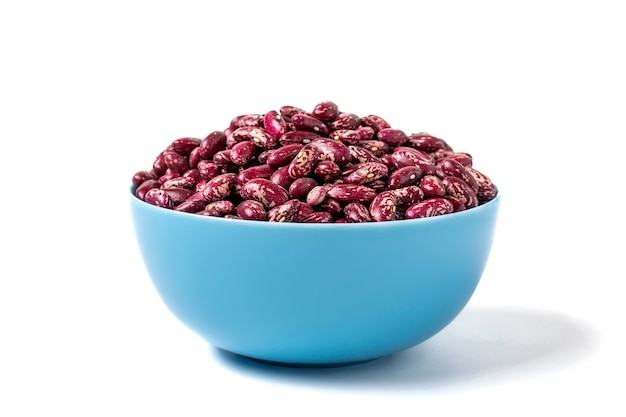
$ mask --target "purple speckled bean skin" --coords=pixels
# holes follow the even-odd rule
[[[291,197],[298,199],[304,199],[312,189],[318,185],[317,181],[315,179],[308,177],[302,177],[293,181],[289,188],[289,193]]]
[[[318,150],[318,158],[320,161],[324,161],[328,160],[336,163],[340,166],[344,165],[352,160],[352,156],[348,147],[342,143],[328,138],[318,138],[310,142],[315,145]]]
[[[383,129],[391,128],[390,124],[385,120],[381,117],[376,115],[369,115],[361,118],[361,122],[365,125],[371,127],[376,133]]]
[[[426,175],[420,179],[419,185],[422,189],[426,197],[442,197],[446,195],[446,190],[440,178],[434,175]]]
[[[244,141],[235,144],[231,149],[230,158],[232,162],[240,166],[246,165],[256,156],[258,148],[256,145],[248,141]]]
[[[349,203],[344,207],[343,211],[346,219],[348,223],[356,223],[371,222],[372,220],[369,212],[367,207],[360,203]]]
[[[462,180],[469,185],[474,192],[478,192],[478,185],[475,179],[460,162],[452,159],[443,159],[436,162],[436,167],[440,168],[444,175],[445,176],[453,176],[458,178]]]
[[[172,209],[174,206],[173,202],[170,196],[163,190],[155,188],[152,188],[145,193],[144,200],[145,202],[152,205],[169,209]]]
[[[418,186],[414,185],[410,185],[402,188],[391,190],[397,198],[397,202],[399,206],[408,207],[418,202],[423,200],[425,196],[423,190]]]
[[[382,128],[377,133],[377,139],[386,143],[390,146],[400,146],[408,140],[408,136],[402,131],[398,129],[388,128]]]
[[[145,181],[135,189],[135,196],[141,200],[145,200],[145,195],[149,190],[160,187],[160,183],[156,180],[150,179]]]
[[[466,170],[473,176],[476,181],[478,186],[477,197],[480,202],[485,202],[493,199],[497,194],[497,188],[493,183],[490,178],[481,172],[471,167],[466,167]]]
[[[341,171],[340,167],[334,162],[330,161],[320,161],[315,167],[313,172],[315,176],[321,180],[326,183],[338,177]]]
[[[209,180],[213,178],[221,173],[221,169],[218,165],[211,161],[207,160],[201,160],[198,164],[196,169],[198,170],[200,174],[202,179]]]
[[[330,133],[329,138],[335,141],[340,141],[347,145],[355,145],[359,143],[362,138],[359,133],[355,130],[345,129],[339,129],[341,130],[336,130]]]
[[[220,200],[214,202],[208,203],[204,209],[209,215],[217,217],[221,217],[232,213],[235,209],[234,205],[231,201],[227,200]]]
[[[181,155],[174,151],[167,151],[163,154],[166,167],[171,170],[180,174],[181,174],[190,169],[189,163],[185,157]]]
[[[331,213],[322,211],[318,211],[320,212],[315,212],[310,214],[303,219],[302,220],[303,223],[331,223],[333,222],[333,218]]]
[[[262,221],[267,219],[267,212],[263,204],[255,200],[245,200],[238,205],[236,210],[237,214],[241,219],[248,220]]]
[[[468,208],[472,208],[477,206],[479,202],[475,192],[473,190],[466,182],[459,178],[454,176],[447,176],[442,179],[443,184],[446,189],[447,194],[457,199]]]
[[[283,146],[296,143],[303,144],[307,144],[316,139],[322,137],[318,134],[313,132],[301,131],[289,131],[279,137],[279,143]]]
[[[335,120],[330,123],[330,128],[333,130],[337,130],[346,129],[353,130],[359,128],[361,124],[361,118],[355,114],[351,113],[341,113]]]
[[[376,134],[376,133],[373,128],[372,128],[368,126],[360,126],[354,130],[359,134],[361,140],[369,140],[374,138]]]
[[[294,180],[289,174],[289,165],[281,167],[274,171],[271,175],[269,179],[272,182],[278,185],[287,190],[290,187]]]
[[[407,145],[419,150],[429,153],[435,152],[445,147],[444,141],[440,139],[426,133],[417,133],[409,135]]]
[[[353,171],[345,178],[345,183],[356,184],[363,184],[371,182],[387,176],[388,174],[388,169],[386,165],[376,162],[367,162],[356,165]]]
[[[370,139],[372,140],[361,140],[358,145],[368,150],[377,157],[379,157],[389,152],[390,149],[388,144],[382,141],[378,140]]]
[[[238,185],[242,185],[251,180],[257,178],[262,178],[269,179],[274,172],[274,170],[267,164],[252,166],[244,169],[238,173],[237,180]]]
[[[430,217],[452,213],[454,210],[452,203],[444,198],[436,197],[419,202],[409,207],[405,212],[404,219],[412,219]]]
[[[265,129],[268,134],[277,140],[287,131],[287,124],[283,117],[276,110],[272,110],[265,113],[263,120],[263,124]]]
[[[153,170],[142,170],[144,171],[139,171],[134,174],[132,178],[132,181],[133,185],[138,186],[148,180],[157,180],[158,176],[156,174]]]
[[[169,195],[172,201],[175,206],[180,204],[186,200],[194,194],[193,190],[185,188],[171,188],[162,190],[168,195]]]
[[[278,206],[276,210],[271,211],[268,215],[268,222],[294,222],[298,215],[299,207],[301,203],[298,199],[292,199]]]
[[[312,115],[319,120],[324,121],[329,121],[334,119],[339,116],[339,110],[338,106],[334,102],[328,101],[324,101],[319,103],[313,108]]]
[[[215,154],[219,151],[225,149],[227,139],[225,134],[221,131],[213,131],[203,139],[199,147],[200,151],[199,152],[201,159],[212,159]]]
[[[376,222],[393,221],[398,218],[397,208],[398,202],[396,195],[391,191],[384,191],[375,196],[375,198],[370,202],[369,210],[372,220]]]
[[[359,184],[338,184],[330,186],[327,190],[327,196],[340,202],[347,203],[355,202],[368,203],[372,201],[376,195],[376,191],[369,187]]]
[[[240,115],[233,118],[228,126],[232,129],[235,130],[242,127],[258,127],[262,126],[263,122],[263,116],[259,114],[247,114],[243,115]]]
[[[267,159],[267,164],[275,168],[285,166],[290,164],[291,162],[300,151],[303,147],[303,145],[298,143],[293,143],[281,147],[275,150]]]
[[[282,187],[269,180],[261,178],[257,178],[249,181],[241,187],[240,194],[243,199],[254,200],[261,202],[266,208],[272,208],[281,205],[286,202],[289,198],[288,192]]]
[[[309,205],[314,206],[318,205],[322,203],[326,197],[326,193],[327,187],[318,185],[311,189],[307,195],[306,201]]]
[[[387,186],[391,189],[401,188],[407,186],[416,184],[420,179],[422,175],[421,169],[417,166],[407,166],[401,168],[394,171],[390,174],[387,182]]]
[[[383,162],[377,156],[367,149],[362,147],[353,145],[349,145],[348,148],[350,152],[351,158],[351,162],[356,163],[354,164],[369,162]]]
[[[325,211],[330,213],[335,217],[339,216],[343,213],[343,209],[341,203],[336,200],[330,198],[326,198],[319,206],[319,210],[321,211]]]
[[[198,138],[188,137],[183,137],[185,138],[180,138],[173,141],[171,145],[174,151],[184,156],[189,156],[192,150],[196,148],[200,145],[202,140]]]
[[[175,209],[177,211],[191,213],[198,213],[204,210],[208,202],[203,198],[202,199],[196,198],[190,198],[176,206]]]
[[[226,199],[236,187],[237,183],[237,175],[233,173],[224,173],[226,174],[221,174],[211,179],[207,184],[203,190],[204,197],[209,203],[212,202]]]
[[[290,163],[288,167],[288,173],[291,178],[296,179],[308,175],[315,165],[318,158],[318,148],[312,143],[311,143],[304,146],[296,155]]]
[[[308,114],[301,113],[294,115],[291,119],[291,123],[295,126],[297,130],[302,130],[307,131],[314,132],[322,136],[327,136],[329,133],[329,129],[324,122]]]

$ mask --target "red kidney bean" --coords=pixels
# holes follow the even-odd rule
[[[298,143],[294,143],[286,145],[274,150],[271,155],[267,159],[267,164],[275,168],[287,165],[289,165],[291,162],[300,151],[303,147],[303,145]]]
[[[312,143],[310,143],[301,148],[300,150],[293,159],[288,166],[288,173],[291,178],[296,179],[308,175],[315,165],[318,158],[318,148]]]
[[[319,206],[319,210],[328,212],[335,217],[339,216],[343,213],[343,209],[341,203],[336,200],[330,198],[326,198]]]
[[[382,162],[380,159],[367,149],[363,147],[359,146],[350,145],[348,146],[351,156],[351,162],[356,163],[354,164],[369,162]]]
[[[354,170],[345,178],[345,183],[356,184],[363,184],[371,182],[387,176],[388,174],[388,169],[386,165],[376,162],[367,162],[356,165]]]
[[[198,138],[188,137],[183,137],[185,138],[180,138],[173,141],[171,145],[173,150],[179,154],[186,156],[189,156],[192,150],[196,148],[200,145],[202,140]]]
[[[153,163],[153,170],[157,176],[160,176],[165,174],[167,170],[167,167],[165,163],[165,159],[163,153],[160,153],[155,159]]]
[[[211,161],[207,160],[202,160],[197,164],[197,169],[202,179],[209,180],[222,173],[220,166]]]
[[[226,170],[232,169],[236,167],[236,163],[235,165],[230,158],[232,150],[228,149],[226,150],[219,151],[213,156],[212,161],[219,167]]]
[[[351,113],[341,113],[335,120],[330,123],[330,128],[333,130],[347,129],[352,130],[356,129],[361,126],[361,121],[360,117],[355,114]]]
[[[236,164],[241,166],[247,164],[256,156],[257,152],[257,146],[251,142],[245,141],[236,144],[231,148],[230,157],[231,161]]]
[[[469,153],[463,152],[457,152],[442,150],[437,151],[430,154],[437,160],[446,159],[452,159],[460,163],[466,167],[471,167],[473,163],[472,157]]]
[[[307,204],[314,206],[318,205],[322,203],[326,197],[326,192],[327,188],[324,186],[316,186],[311,189],[307,195],[306,200]]]
[[[152,188],[145,193],[144,200],[147,203],[155,206],[160,207],[171,209],[174,207],[173,201],[169,195],[163,190],[156,188]]]
[[[260,164],[265,164],[267,163],[267,159],[278,149],[266,149],[268,150],[263,150],[257,157],[257,162]]]
[[[475,179],[478,186],[477,197],[480,202],[485,202],[493,199],[497,194],[497,189],[489,177],[488,177],[479,171],[471,167],[466,167],[466,169]]]
[[[440,168],[444,176],[453,176],[458,178],[462,180],[469,185],[474,192],[478,192],[478,184],[474,178],[466,169],[462,164],[454,160],[450,159],[445,159],[437,161],[436,166]]]
[[[367,207],[360,203],[349,203],[344,207],[343,211],[346,219],[348,223],[354,223],[371,222],[372,220],[369,212]]]
[[[234,205],[231,201],[227,200],[220,200],[209,203],[205,206],[204,210],[208,215],[218,217],[222,217],[233,212],[235,209]]]
[[[400,146],[408,140],[408,136],[402,131],[398,129],[388,128],[384,128],[377,131],[377,136],[378,140],[384,142],[390,146]]]
[[[265,113],[263,120],[263,124],[265,129],[267,133],[276,139],[280,138],[287,130],[287,124],[283,117],[280,114],[280,113],[274,110],[272,110]]]
[[[296,217],[294,221],[297,222],[302,222],[304,218],[305,218],[311,214],[315,211],[313,207],[307,203],[303,202],[301,202],[298,207],[298,209]]]
[[[334,102],[328,101],[324,101],[317,104],[314,108],[311,114],[316,118],[322,121],[331,121],[339,116],[339,110],[338,106]]]
[[[259,114],[247,114],[243,115],[237,116],[231,120],[230,124],[230,128],[234,130],[241,127],[259,127],[263,126],[263,116]]]
[[[331,213],[322,211],[318,211],[310,214],[303,219],[302,220],[303,223],[332,223],[333,221],[333,217]]]
[[[424,175],[430,175],[435,174],[436,170],[434,162],[429,159],[428,155],[414,149],[405,147],[397,147],[391,155],[395,164],[398,169],[407,166],[418,166]]]
[[[426,175],[420,179],[419,187],[422,189],[426,197],[442,197],[446,195],[446,190],[440,178],[434,175]]]
[[[337,184],[330,186],[327,190],[327,196],[340,202],[345,203],[357,202],[368,203],[373,200],[376,195],[376,191],[371,188],[364,185],[356,184]]]
[[[298,107],[289,105],[285,105],[285,106],[280,107],[279,112],[282,117],[290,121],[292,117],[297,114],[304,114],[308,113],[304,110]]]
[[[232,136],[234,140],[239,142],[244,141],[249,141],[253,143],[257,146],[261,148],[268,149],[275,147],[278,143],[278,139],[269,134],[265,129],[258,127],[245,126],[237,129],[233,132]]]
[[[204,197],[209,203],[212,202],[226,199],[236,187],[237,183],[237,176],[233,173],[224,173],[226,174],[221,174],[211,179],[207,184],[203,190]]]
[[[219,151],[225,149],[227,139],[225,134],[221,131],[213,131],[203,139],[199,147],[200,149],[199,154],[202,159],[212,159],[215,154]]]
[[[269,165],[265,164],[263,165],[251,166],[251,167],[244,169],[238,173],[237,180],[238,185],[242,185],[251,180],[257,178],[262,178],[269,179],[275,171]]]
[[[372,128],[377,134],[381,129],[391,128],[391,126],[381,117],[374,115],[369,115],[361,118],[361,123]]]
[[[396,170],[391,173],[388,178],[387,184],[388,188],[393,189],[401,188],[407,186],[416,184],[420,179],[422,175],[421,169],[417,166],[407,166]]]
[[[166,182],[175,178],[177,178],[180,176],[178,172],[172,171],[168,169],[167,172],[158,178],[159,185],[161,185]]]
[[[263,204],[255,200],[245,200],[237,206],[236,212],[238,216],[242,219],[247,220],[251,220],[262,221],[267,219],[267,212]]]
[[[354,145],[360,142],[361,138],[359,134],[356,130],[340,129],[341,130],[336,130],[330,133],[329,138],[336,141],[340,141],[347,145]]]
[[[379,192],[383,191],[387,189],[387,184],[385,181],[381,180],[376,180],[369,183],[368,182],[368,186],[378,192]]]
[[[169,195],[174,205],[178,205],[182,203],[194,194],[194,191],[186,188],[170,188],[166,189],[162,188],[163,191],[168,195]]]
[[[303,130],[307,131],[314,132],[322,136],[327,136],[329,133],[329,129],[324,122],[310,115],[302,113],[299,113],[292,116],[291,121],[297,130]]]
[[[362,141],[363,140],[369,140],[374,138],[376,134],[376,133],[373,128],[372,128],[368,126],[360,126],[355,129],[355,130],[359,135]]]
[[[276,210],[271,211],[268,215],[268,222],[294,222],[298,215],[299,207],[301,203],[298,199],[292,199],[278,206]]]
[[[315,145],[318,150],[318,159],[321,161],[331,161],[336,163],[340,166],[344,165],[352,160],[352,156],[348,147],[342,143],[328,138],[318,138],[310,142]]]
[[[340,167],[334,162],[330,161],[322,161],[317,164],[314,169],[314,175],[324,182],[329,182],[334,179],[338,177],[341,171]]]
[[[195,147],[190,153],[188,159],[189,164],[190,168],[197,168],[198,163],[202,160],[202,158],[200,154],[200,147]]]
[[[174,210],[182,212],[193,213],[199,213],[205,209],[207,202],[202,196],[202,199],[194,198],[193,197],[186,200],[175,207]]]
[[[279,143],[283,146],[296,143],[301,144],[307,144],[316,139],[321,137],[320,135],[314,132],[302,131],[288,131],[279,137]]]
[[[376,222],[391,221],[396,220],[398,216],[397,211],[398,200],[395,194],[391,191],[384,191],[375,196],[375,197],[370,204],[369,210],[372,220]]]
[[[145,194],[151,189],[158,188],[160,187],[160,183],[156,180],[148,179],[138,186],[135,191],[135,196],[141,200],[145,200]]]
[[[203,191],[203,190],[208,182],[209,181],[205,179],[201,179],[196,185],[195,188],[195,192],[199,192]]]
[[[304,199],[313,188],[318,185],[317,181],[315,179],[308,177],[302,177],[293,181],[289,188],[289,195],[294,198],[299,199]]]
[[[288,201],[289,196],[286,190],[280,186],[267,179],[258,178],[249,181],[241,187],[240,194],[242,198],[255,200],[260,202],[267,208],[278,206]]]
[[[449,195],[456,198],[463,204],[468,208],[472,208],[478,206],[478,200],[476,194],[470,186],[466,182],[459,178],[454,176],[447,176],[442,179],[443,184],[446,189],[447,195]]]
[[[408,207],[418,202],[423,200],[425,196],[423,190],[419,186],[411,185],[405,187],[391,190],[397,198],[397,202],[399,206]]]
[[[282,187],[287,190],[290,187],[294,180],[289,174],[289,165],[281,167],[272,173],[269,179],[272,182]]]
[[[161,189],[179,188],[183,188],[194,189],[197,182],[193,177],[180,176],[175,178],[170,179],[161,184]]]
[[[379,140],[375,140],[361,140],[358,145],[368,150],[376,156],[379,157],[384,154],[389,152],[390,148],[388,144]]]
[[[200,173],[197,169],[188,169],[190,170],[185,171],[182,176],[190,179],[194,181],[194,187],[196,183],[202,179],[202,177]]]
[[[148,171],[146,170],[143,171],[139,171],[133,175],[132,180],[133,185],[138,186],[148,180],[155,180],[159,178],[153,170]]]
[[[411,206],[405,211],[404,218],[407,219],[412,219],[430,217],[452,213],[454,210],[453,204],[444,198],[435,197],[437,198],[431,198],[417,203]]]
[[[190,168],[187,159],[183,156],[174,151],[167,151],[163,153],[163,154],[166,167],[171,170],[180,174],[181,174]]]
[[[466,205],[457,198],[450,195],[447,195],[442,198],[444,198],[452,203],[453,207],[453,211],[456,212],[463,211],[467,209]]]
[[[429,153],[435,152],[439,150],[444,148],[444,141],[441,139],[428,134],[423,132],[419,133],[408,135],[407,145],[419,150]]]

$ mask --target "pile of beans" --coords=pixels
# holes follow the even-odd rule
[[[489,178],[472,167],[472,156],[467,153],[454,151],[443,139],[424,133],[406,134],[375,114],[361,117],[353,113],[342,112],[334,102],[327,101],[317,104],[311,112],[289,105],[261,114],[248,114],[235,117],[225,130],[212,132],[204,138],[187,137],[176,139],[156,157],[151,170],[138,171],[132,178],[136,197],[155,206],[196,214],[236,219],[278,222],[326,223],[348,223],[388,221],[436,216],[473,208],[494,198],[498,191]]]

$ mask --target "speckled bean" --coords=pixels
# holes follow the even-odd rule
[[[354,170],[345,178],[345,183],[356,184],[363,184],[371,182],[387,176],[388,174],[388,169],[386,165],[376,162],[367,162],[356,165]]]
[[[398,218],[397,208],[398,202],[396,195],[391,191],[384,191],[375,196],[375,198],[370,202],[369,210],[372,220],[376,222],[392,221]]]
[[[339,114],[339,110],[338,106],[334,102],[328,101],[324,101],[314,106],[313,110],[311,114],[318,119],[322,121],[329,121],[335,119]]]
[[[209,180],[220,174],[222,169],[218,165],[211,161],[207,160],[202,160],[197,164],[197,169],[202,179]]]
[[[161,189],[168,195],[169,195],[174,205],[178,205],[185,201],[194,194],[194,190],[185,188],[171,188],[165,189]]]
[[[198,138],[188,137],[185,137],[174,140],[171,144],[174,151],[184,156],[189,156],[192,150],[196,148],[201,144],[202,140]]]
[[[289,165],[278,168],[271,175],[269,179],[272,182],[280,186],[286,190],[290,187],[294,180],[289,174]]]
[[[384,128],[377,131],[377,136],[378,140],[384,142],[390,146],[400,146],[405,143],[408,139],[408,137],[402,130],[390,128]]]
[[[320,135],[314,132],[302,131],[288,131],[279,137],[279,143],[283,146],[296,143],[303,144],[307,144],[316,139],[321,137]]]
[[[204,198],[210,203],[216,201],[223,200],[230,196],[231,192],[234,191],[237,184],[237,176],[233,173],[224,173],[226,174],[221,174],[209,180],[203,191]]]
[[[278,206],[276,210],[271,211],[268,215],[268,222],[294,222],[297,217],[299,209],[301,202],[297,199],[292,199]]]
[[[407,145],[416,149],[429,153],[435,152],[439,150],[444,148],[444,141],[441,139],[428,134],[428,133],[423,132],[408,135]]]
[[[234,204],[228,200],[221,200],[208,203],[204,209],[208,213],[212,213],[208,215],[217,217],[221,217],[231,213],[235,210]]]
[[[371,222],[372,220],[369,212],[367,207],[360,203],[350,203],[345,206],[343,210],[346,220],[350,223],[356,223]]]
[[[259,127],[263,126],[263,116],[259,114],[247,114],[243,115],[237,116],[231,120],[230,124],[230,128],[234,130],[238,128],[245,127]]]
[[[362,141],[363,140],[369,140],[374,138],[376,134],[376,133],[373,128],[372,128],[368,126],[360,126],[355,129],[355,130],[359,135]]]
[[[329,133],[329,129],[327,125],[322,121],[311,115],[303,113],[298,113],[291,117],[291,122],[297,130],[302,130],[307,131],[314,132],[322,136],[327,136]]]
[[[263,204],[266,208],[270,208],[281,205],[286,202],[289,198],[288,192],[282,187],[267,179],[259,178],[249,181],[241,187],[240,194],[243,199],[256,200]]]
[[[474,192],[478,192],[478,184],[474,178],[460,162],[450,159],[437,160],[436,167],[440,168],[444,176],[453,176],[458,178],[462,180],[469,185]]]
[[[333,217],[331,213],[323,211],[319,211],[310,214],[304,218],[302,220],[303,223],[332,223],[333,221]]]
[[[391,173],[388,178],[387,185],[390,189],[400,188],[415,184],[419,181],[422,176],[422,172],[419,166],[407,166],[396,170]]]
[[[258,147],[254,143],[247,141],[236,143],[231,149],[230,158],[232,162],[240,166],[248,164],[257,154]]]
[[[318,158],[318,154],[319,152],[317,147],[314,142],[303,146],[290,163],[288,167],[288,173],[291,178],[296,179],[308,175],[315,165]]]
[[[412,219],[430,217],[452,213],[454,210],[452,203],[444,198],[435,197],[437,198],[431,198],[417,203],[411,206],[405,211],[404,218],[407,219]]]
[[[302,177],[293,181],[289,188],[289,195],[294,198],[299,199],[304,199],[313,188],[318,185],[317,181],[315,179],[308,177]]]
[[[141,200],[145,200],[145,195],[150,189],[159,188],[161,184],[156,180],[150,179],[145,181],[136,188],[135,192],[135,196]]]
[[[376,156],[379,157],[389,152],[390,150],[389,145],[383,141],[371,139],[372,140],[361,140],[358,145],[368,150]]]
[[[351,113],[341,113],[335,120],[330,123],[330,128],[333,130],[347,129],[352,130],[357,129],[361,125],[361,121],[360,117],[355,114]]]
[[[350,145],[348,147],[351,157],[351,162],[356,163],[354,164],[369,162],[383,162],[379,158],[366,148],[360,146]]]
[[[267,164],[275,168],[285,166],[290,164],[291,162],[300,151],[303,147],[303,145],[299,143],[292,143],[294,144],[289,144],[276,149],[268,156],[267,160]]]
[[[446,190],[440,178],[434,175],[426,175],[420,179],[419,186],[423,191],[426,197],[442,197],[446,195]]]
[[[242,185],[251,180],[257,178],[262,178],[269,179],[274,172],[273,168],[266,164],[253,166],[242,170],[238,173],[237,180],[238,185]]]
[[[335,218],[343,214],[343,209],[341,203],[336,200],[329,198],[327,198],[318,206],[320,211],[325,211],[331,213]]]
[[[283,117],[276,110],[272,110],[265,113],[263,120],[263,124],[266,132],[277,140],[287,131],[287,124]]]
[[[326,138],[317,138],[311,142],[318,148],[318,158],[320,161],[324,161],[328,160],[337,163],[340,167],[352,160],[352,156],[348,147],[343,143]]]
[[[183,156],[174,151],[167,151],[163,153],[163,154],[166,167],[171,170],[180,174],[181,174],[190,169],[187,159]]]
[[[147,203],[155,206],[160,207],[171,209],[174,207],[173,201],[169,195],[163,190],[156,188],[152,188],[145,193],[144,200]]]
[[[314,206],[318,205],[322,203],[326,197],[327,191],[326,193],[327,187],[325,186],[316,186],[310,190],[306,197],[306,201],[309,205]]]
[[[473,190],[466,182],[459,178],[454,176],[447,176],[442,179],[443,184],[446,189],[447,195],[449,195],[456,198],[468,208],[472,208],[477,206],[479,202],[475,192]]]
[[[263,204],[255,200],[245,200],[237,206],[236,212],[238,216],[242,219],[247,220],[251,220],[262,221],[267,219],[267,212]]]
[[[315,167],[313,172],[315,176],[325,183],[327,183],[338,177],[341,172],[340,168],[335,162],[329,161],[320,161]]]
[[[330,133],[329,138],[336,141],[340,141],[347,145],[354,145],[360,142],[362,138],[356,130],[344,129],[339,129],[341,130],[336,130]]]
[[[391,190],[397,198],[397,202],[398,206],[408,207],[411,205],[423,200],[424,198],[424,193],[420,187],[415,185],[412,185],[401,188]]]
[[[199,154],[202,159],[212,159],[215,154],[219,151],[225,149],[227,140],[226,135],[221,131],[213,131],[203,139],[199,147]]]
[[[383,129],[391,128],[390,124],[385,120],[381,117],[376,115],[369,115],[361,118],[361,123],[372,128],[376,133]]]
[[[364,203],[368,203],[372,201],[376,195],[376,191],[369,187],[359,184],[336,184],[327,188],[327,196],[340,202],[345,203],[357,202]]]
[[[134,174],[132,178],[132,181],[133,185],[138,186],[148,180],[156,180],[158,179],[158,175],[152,170],[142,170],[144,171],[139,171]]]
[[[471,167],[466,167],[466,170],[473,176],[476,181],[478,186],[478,190],[476,194],[479,202],[485,202],[493,199],[497,194],[497,188],[493,183],[490,178],[481,172]]]

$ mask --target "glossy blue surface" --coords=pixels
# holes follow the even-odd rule
[[[432,218],[381,223],[349,224],[306,224],[258,222],[207,217],[158,208],[138,200],[131,194],[131,208],[137,239],[148,273],[165,304],[179,320],[214,346],[242,355],[262,360],[296,365],[323,366],[370,360],[415,346],[439,332],[457,316],[472,296],[486,265],[493,240],[500,197],[471,210]]]

